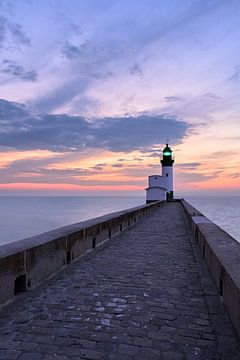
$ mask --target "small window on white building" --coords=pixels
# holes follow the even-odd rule
[[[166,177],[168,177],[168,173],[166,173]]]

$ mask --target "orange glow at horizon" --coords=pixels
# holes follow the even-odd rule
[[[50,191],[59,190],[67,191],[76,190],[90,190],[92,191],[107,190],[111,191],[112,190],[120,191],[125,190],[143,190],[141,185],[105,185],[107,186],[101,185],[96,185],[90,186],[92,185],[87,185],[63,184],[50,184],[44,183],[40,184],[32,183],[12,183],[10,184],[0,184],[0,190],[52,190]]]
[[[34,170],[34,160],[47,160],[40,167],[39,173],[27,169],[27,171],[17,169],[10,180],[1,183],[1,175],[0,178],[0,190],[19,191],[23,190],[26,191],[59,191],[65,192],[72,191],[113,191],[120,192],[122,191],[143,192],[147,186],[147,177],[152,174],[161,174],[161,167],[158,157],[149,157],[147,153],[142,153],[138,151],[134,151],[130,153],[114,153],[106,150],[94,149],[90,149],[77,153],[57,153],[46,150],[26,151],[11,151],[1,153],[0,169],[5,169],[13,163],[18,161],[25,160],[33,161],[33,166],[32,170]],[[184,190],[236,190],[240,189],[240,183],[238,173],[238,156],[233,157],[230,151],[224,155],[224,163],[221,154],[219,156],[215,150],[220,150],[217,148],[213,151],[209,148],[207,153],[202,154],[199,146],[194,147],[191,139],[187,138],[184,143],[173,147],[175,157],[174,174],[174,190],[179,191]],[[194,168],[184,167],[184,163],[189,164],[200,163]],[[72,175],[64,175],[64,171],[77,171]],[[78,174],[77,169],[81,169],[86,170],[86,173]],[[49,175],[42,174],[41,169],[49,171]],[[185,150],[189,147],[193,148],[192,153]],[[97,166],[102,167],[99,171],[93,168]],[[59,181],[58,176],[60,177],[63,170],[63,176]],[[57,171],[54,175],[55,170],[60,172],[58,175]],[[204,147],[203,152],[207,151]],[[119,164],[121,167],[115,166]],[[21,178],[18,182],[18,177]]]

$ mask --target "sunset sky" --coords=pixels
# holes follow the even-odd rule
[[[78,195],[144,195],[148,175],[161,173],[159,161],[162,149],[168,138],[175,157],[174,172],[175,189],[178,195],[191,194],[240,194],[240,0],[14,0],[0,0],[0,194]]]

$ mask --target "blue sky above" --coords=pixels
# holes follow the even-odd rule
[[[2,171],[8,180],[13,176],[15,182],[47,183],[46,173],[54,170],[51,181],[59,182],[59,171],[65,170],[64,184],[73,183],[72,173],[79,168],[89,170],[89,176],[84,172],[84,181],[92,181],[92,170],[86,169],[85,161],[93,167],[107,159],[112,159],[110,166],[115,165],[118,156],[130,157],[129,168],[115,167],[126,181],[129,173],[129,183],[142,176],[137,185],[144,187],[145,179],[151,169],[151,163],[145,163],[146,156],[161,148],[167,138],[175,148],[179,166],[176,170],[176,184],[186,192],[186,182],[189,189],[214,188],[213,179],[223,179],[224,186],[235,191],[239,191],[239,163],[236,159],[239,155],[240,123],[239,114],[240,108],[239,97],[240,65],[239,61],[240,45],[240,2],[236,0],[184,0],[180,1],[152,0],[131,1],[121,0],[26,0],[16,1],[0,0],[0,120],[1,124],[0,139],[1,152],[7,159],[2,161]],[[30,175],[26,162],[34,161],[27,152],[32,151],[39,158],[37,151],[49,151],[48,157],[44,154],[38,176]],[[93,181],[96,186],[100,181],[108,183],[105,177],[111,170],[102,167],[102,177]],[[222,165],[216,154],[223,152],[228,162]],[[59,162],[55,162],[54,169],[49,158],[55,159],[59,152]],[[20,161],[22,168],[15,167],[16,161]],[[152,162],[152,166],[159,166],[158,162]]]

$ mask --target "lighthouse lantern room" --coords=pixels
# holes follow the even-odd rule
[[[148,187],[146,190],[146,203],[149,203],[157,201],[161,201],[165,200],[169,201],[174,199],[173,190],[173,166],[174,160],[172,150],[167,143],[163,150],[163,154],[161,159],[162,169],[162,175],[150,175],[148,178]]]

